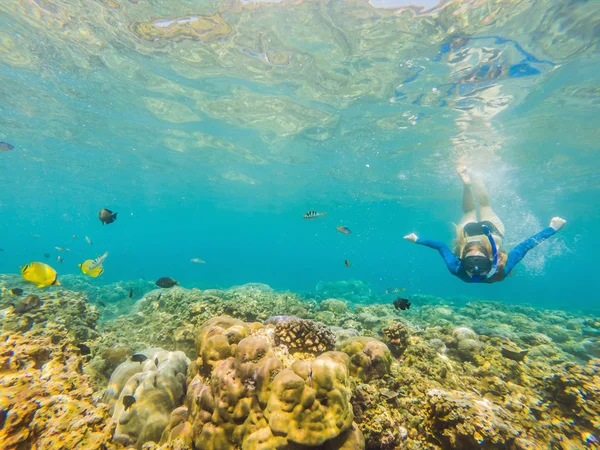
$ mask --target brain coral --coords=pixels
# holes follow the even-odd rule
[[[155,348],[145,350],[137,354],[147,356],[146,360],[139,362],[129,360],[119,365],[111,377],[109,387],[103,397],[103,401],[111,406],[116,427],[113,440],[124,445],[134,445],[139,449],[146,441],[158,441],[169,420],[170,414],[176,407],[181,405],[184,398],[186,386],[185,373],[190,362],[183,352],[170,352]]]
[[[284,345],[292,352],[305,352],[318,354],[335,348],[335,334],[328,329],[324,324],[310,320],[290,317],[285,320],[279,320],[275,322],[275,327],[274,340],[276,345]]]

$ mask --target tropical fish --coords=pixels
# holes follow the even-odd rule
[[[199,258],[192,258],[190,261],[197,264],[204,264],[207,263],[203,260]]]
[[[141,363],[147,360],[148,358],[146,355],[139,353],[135,354],[133,354],[130,358],[131,361],[133,362],[137,362]]]
[[[62,263],[63,262],[63,258],[59,255],[57,257],[57,261],[58,263]]]
[[[70,252],[70,249],[69,248],[65,248],[56,246],[55,249],[60,252]]]
[[[85,236],[85,238],[87,242],[89,245],[93,245],[93,243],[91,239],[87,236]]]
[[[345,260],[345,263],[344,261],[346,267],[351,267],[351,263],[347,260]]]
[[[390,390],[386,388],[384,388],[379,390],[379,393],[386,398],[386,399],[391,400],[397,397],[398,397],[399,393],[395,391]]]
[[[171,288],[174,286],[179,284],[179,282],[178,282],[173,279],[169,277],[162,277],[156,281],[156,285],[163,288]]]
[[[9,291],[12,295],[19,296],[21,296],[22,295],[24,291],[22,289],[18,288],[14,288]]]
[[[80,264],[78,264],[79,267],[82,272],[83,273],[91,277],[95,278],[102,274],[104,270],[102,264],[96,266],[92,269],[90,269],[91,264],[93,264],[94,260],[89,259],[91,260],[87,260]]]
[[[78,236],[75,234],[73,234],[72,237],[73,239],[77,239]]]
[[[159,365],[159,360],[157,356],[156,356],[154,360],[156,366],[158,367]]]
[[[410,309],[411,304],[409,300],[407,299],[401,298],[397,298],[393,303],[395,309],[406,310]]]
[[[6,142],[0,142],[0,151],[9,151],[15,148],[14,147],[14,146]]]
[[[507,345],[501,345],[501,354],[506,358],[511,359],[518,362],[523,361],[526,355],[528,354],[529,350],[522,350],[516,347],[511,346]]]
[[[135,397],[130,395],[127,395],[123,397],[123,401],[124,409],[126,412],[136,401]]]
[[[344,226],[339,226],[336,228],[340,233],[348,235],[352,233],[352,232],[348,227]]]
[[[91,352],[90,347],[85,344],[81,343],[76,345],[79,349],[82,355],[89,355]]]
[[[110,210],[104,208],[98,213],[99,219],[103,225],[113,223],[117,218],[117,214],[119,213],[114,213]]]
[[[89,266],[89,270],[92,270],[102,265],[104,261],[107,257],[108,256],[108,252],[105,252],[103,255],[99,256],[93,260],[93,261]]]
[[[106,304],[104,302],[100,301],[99,300],[98,305],[102,307],[106,307]]]
[[[312,210],[304,214],[304,219],[309,219],[307,220],[315,219],[326,216],[326,213]]]
[[[46,252],[45,252],[43,256],[46,258],[49,258],[51,256],[50,253]]]
[[[130,288],[129,294],[129,298],[132,298],[133,296],[133,288]]]
[[[27,281],[34,283],[39,288],[45,287],[53,285],[59,286],[60,284],[57,279],[57,273],[53,268],[46,264],[39,262],[32,262],[22,267],[21,272],[23,278]]]
[[[386,294],[398,294],[403,292],[406,291],[406,288],[402,287],[398,288],[398,287],[393,289],[389,287],[386,290]]]
[[[12,304],[13,308],[13,312],[20,314],[30,311],[42,305],[42,303],[37,295],[30,295],[29,296],[16,302]]]

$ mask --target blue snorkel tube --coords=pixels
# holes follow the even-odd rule
[[[498,267],[498,253],[496,244],[494,240],[490,229],[487,225],[483,224],[482,228],[490,243],[492,250],[493,259],[492,262],[492,267],[486,276],[482,276],[474,275],[469,278],[474,281],[483,281],[488,279],[495,275],[497,271]]]

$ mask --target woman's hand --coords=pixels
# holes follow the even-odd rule
[[[404,239],[412,242],[416,243],[418,236],[414,233],[412,233],[405,236],[404,235]]]
[[[560,217],[556,216],[551,219],[549,226],[552,228],[556,231],[560,230],[564,225],[566,222],[566,220]]]

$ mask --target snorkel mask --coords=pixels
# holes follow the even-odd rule
[[[498,253],[496,244],[492,236],[490,228],[486,225],[482,225],[482,228],[490,243],[492,250],[492,263],[486,256],[473,256],[466,258],[463,261],[465,271],[467,271],[472,281],[484,281],[490,278],[496,274],[498,265]]]

